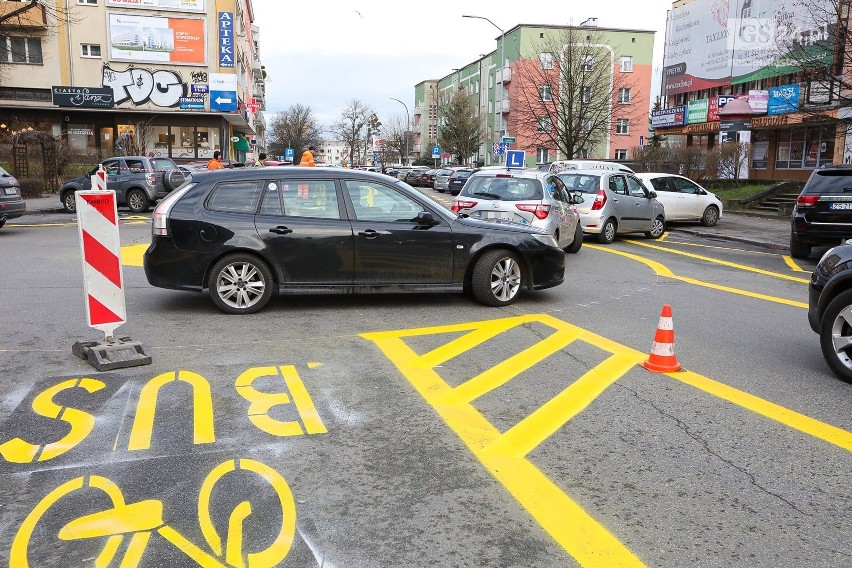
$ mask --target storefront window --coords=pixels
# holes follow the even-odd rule
[[[195,136],[194,127],[172,127],[171,131],[172,135],[171,145],[172,153],[172,158],[183,159],[196,158],[195,152],[194,137]]]
[[[799,128],[778,132],[778,139],[776,169],[811,169],[824,165],[829,165],[833,162],[834,146],[836,128],[832,126],[825,126],[821,127]]]
[[[778,131],[778,137],[776,159],[776,169],[789,169],[790,165],[791,144],[790,139],[790,131]]]
[[[71,150],[82,151],[96,150],[97,146],[96,135],[96,127],[92,124],[69,124],[67,129],[68,145]]]
[[[212,158],[215,150],[221,150],[220,131],[218,128],[207,128],[201,127],[196,129],[196,145],[199,158]]]
[[[790,150],[790,160],[789,169],[801,169],[805,152],[805,143],[806,133],[805,129],[794,129],[792,132],[792,138]]]
[[[169,157],[169,146],[170,138],[167,126],[149,126],[146,138],[146,154],[150,157]]]
[[[117,134],[115,142],[115,154],[120,156],[129,155],[137,155],[140,150],[137,149],[136,140],[136,130],[135,125],[129,124],[119,124],[117,127]]]
[[[767,169],[768,165],[769,141],[769,136],[768,131],[757,130],[752,133],[752,169]]]

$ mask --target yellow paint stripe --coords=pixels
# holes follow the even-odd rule
[[[669,235],[669,233],[668,231],[664,231],[662,235],[659,237],[658,242],[662,242],[666,240]]]
[[[419,363],[428,369],[442,364],[486,341],[520,324],[515,324],[509,325],[489,322],[483,324],[480,328],[470,331],[466,334],[435,349],[419,357]]]
[[[677,245],[701,248],[745,253],[757,255],[774,256],[780,256],[778,253],[750,250],[731,247],[727,247],[712,245],[708,245],[675,240],[675,241],[668,240],[665,244],[673,245]],[[634,239],[624,239],[628,240],[634,243]]]
[[[668,376],[775,421],[849,451],[852,451],[852,433],[819,421],[781,406],[692,372],[687,371],[675,373],[669,373]]]
[[[659,276],[665,277],[691,284],[716,290],[795,307],[807,309],[809,304],[782,298],[748,291],[740,289],[711,283],[691,278],[676,275],[668,268],[660,263],[644,257],[609,247],[604,247],[589,244],[584,246],[597,250],[614,254],[628,258],[644,264],[650,268]]]
[[[306,388],[294,366],[280,366],[279,369],[285,381],[308,434],[322,434],[327,433],[327,429],[318,413]]]
[[[582,331],[578,328],[574,330],[559,331],[537,342],[532,346],[502,361],[484,372],[453,389],[452,393],[436,401],[439,404],[445,404],[454,405],[471,402],[483,395],[507,383],[521,373],[566,347],[578,338]]]
[[[143,266],[143,256],[149,245],[147,244],[135,244],[137,245],[121,246],[121,257],[123,265],[141,267]]]
[[[809,273],[809,271],[804,270],[795,262],[791,256],[787,255],[783,255],[782,257],[787,265],[794,271],[798,272]]]
[[[809,279],[804,279],[786,274],[769,271],[741,264],[687,252],[649,244],[635,240],[624,240],[635,245],[666,252],[725,266],[772,277],[802,283],[809,283]]]
[[[637,352],[623,349],[589,371],[544,405],[507,431],[487,449],[490,451],[516,457],[523,457],[542,443],[583,410],[596,399],[612,384],[644,360],[645,356]]]

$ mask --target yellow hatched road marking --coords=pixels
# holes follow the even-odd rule
[[[804,270],[795,262],[791,256],[787,255],[783,255],[783,258],[786,264],[794,271],[806,273],[811,273],[808,271]]]
[[[809,304],[787,299],[711,283],[692,278],[675,275],[672,271],[663,264],[641,256],[612,248],[589,244],[585,247],[625,257],[642,263],[649,267],[659,276],[669,278],[691,284],[716,290],[795,307],[807,309]]]
[[[642,562],[613,535],[527,459],[527,455],[585,409],[614,383],[646,358],[645,354],[545,314],[530,314],[516,317],[445,326],[361,334],[366,339],[372,341],[399,370],[484,466],[552,537],[581,565],[590,567],[643,566]],[[570,384],[559,394],[506,431],[502,433],[471,404],[472,400],[504,385],[545,358],[578,339],[612,354],[607,359]],[[824,423],[695,373],[687,371],[666,375],[764,417],[852,452],[852,433]],[[555,332],[533,346],[454,388],[447,383],[435,369],[457,356],[516,327],[536,322],[551,327]],[[422,355],[418,355],[404,342],[406,337],[468,332]]]

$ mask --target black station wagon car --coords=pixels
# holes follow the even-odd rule
[[[275,291],[282,293],[472,292],[482,304],[501,307],[515,301],[523,289],[536,290],[559,285],[564,279],[565,255],[552,236],[542,231],[516,224],[480,221],[456,215],[402,182],[377,173],[343,169],[309,168],[261,168],[200,174],[165,198],[153,212],[152,241],[143,258],[148,283],[158,287],[192,291],[208,290],[215,304],[224,312],[236,314],[254,313],[265,306]]]

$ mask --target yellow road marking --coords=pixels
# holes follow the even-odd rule
[[[585,247],[626,257],[644,264],[650,268],[659,276],[669,278],[691,284],[716,290],[781,304],[807,309],[809,304],[800,302],[726,286],[719,285],[695,279],[676,275],[668,268],[660,263],[644,257],[612,248],[588,244]]]
[[[628,240],[624,241],[635,245],[662,251],[721,265],[759,274],[796,282],[805,283],[809,283],[809,280],[796,277],[781,273],[774,272],[756,268],[741,264],[696,254],[686,252],[653,245],[635,240]]]
[[[121,257],[123,265],[141,267],[143,266],[143,256],[149,245],[147,244],[135,244],[137,245],[121,246]]]
[[[666,240],[666,239],[669,235],[669,232],[665,230],[658,240],[658,242],[662,242]]]
[[[714,245],[708,245],[675,240],[677,241],[665,241],[669,244],[673,244],[694,247],[704,248],[727,251],[740,252],[758,255],[775,256],[783,256],[776,253],[750,250],[731,247],[725,247]],[[634,239],[624,239],[629,241],[634,242]]]
[[[68,227],[72,226],[76,228],[77,224],[75,221],[71,223],[42,223],[32,224],[10,223],[5,226],[8,227],[25,228],[28,227]]]
[[[526,456],[579,414],[609,387],[646,358],[645,354],[545,314],[530,314],[516,317],[445,326],[361,334],[366,339],[372,341],[399,370],[484,466],[552,537],[582,566],[602,567],[619,566],[643,566],[642,562],[602,525],[543,474]],[[613,355],[570,384],[559,394],[506,431],[502,433],[471,404],[473,400],[501,387],[541,361],[545,353],[559,351],[558,347],[577,340],[588,343]],[[830,425],[693,372],[685,371],[666,375],[709,394],[848,451],[852,451],[852,433]],[[452,388],[436,371],[451,359],[518,326],[537,322],[553,328],[554,333],[533,346]],[[421,356],[405,343],[405,337],[468,332]],[[494,369],[502,369],[506,376],[500,376]]]
[[[787,255],[783,255],[782,257],[787,265],[794,271],[798,272],[809,273],[809,271],[804,270],[795,262],[791,256]]]

